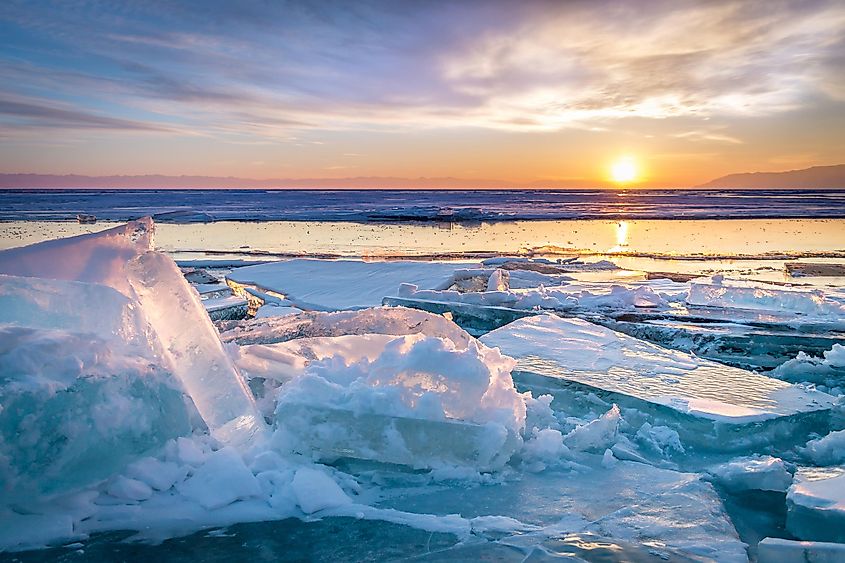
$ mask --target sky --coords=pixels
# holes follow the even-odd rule
[[[91,175],[148,174],[228,176],[251,178],[447,177],[520,183],[568,181],[589,185],[607,181],[621,158],[636,164],[636,186],[690,186],[733,172],[785,170],[845,162],[845,3],[838,1],[521,1],[219,2],[3,0],[0,4],[0,173],[86,174]]]

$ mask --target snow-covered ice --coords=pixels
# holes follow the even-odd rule
[[[228,279],[240,284],[254,287],[286,296],[295,306],[310,310],[337,310],[378,306],[385,296],[394,296],[402,283],[411,281],[421,287],[436,289],[449,282],[452,272],[466,264],[409,261],[387,262],[370,262],[350,260],[320,260],[297,259],[240,268],[229,274]]]
[[[835,472],[828,474],[812,470],[800,471],[796,476],[796,481],[790,488],[787,495],[788,514],[787,519],[787,530],[800,539],[831,542],[845,543],[845,473]]]

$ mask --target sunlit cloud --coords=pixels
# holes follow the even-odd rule
[[[472,132],[480,141],[485,134],[538,134],[573,131],[610,135],[634,129],[641,139],[670,138],[688,144],[738,146],[749,142],[742,129],[743,122],[824,107],[836,112],[845,107],[845,7],[838,1],[571,1],[393,3],[377,1],[350,3],[319,2],[263,3],[102,3],[7,0],[0,11],[0,101],[0,127],[20,137],[50,128],[54,135],[93,139],[120,132],[125,138],[157,131],[234,146],[288,146],[321,151],[324,133],[409,136],[445,129]],[[339,149],[333,159],[357,152],[355,146]]]

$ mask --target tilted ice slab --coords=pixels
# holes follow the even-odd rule
[[[242,443],[265,428],[250,393],[227,354],[198,296],[169,257],[152,251],[153,224],[147,219],[98,233],[24,247],[0,253],[0,272],[17,274],[0,276],[0,331],[0,473],[3,495],[62,491],[103,478],[129,459],[177,435],[189,432],[188,406],[181,390],[186,389],[214,436],[224,442]]]
[[[829,410],[835,399],[826,394],[792,385],[751,372],[726,366],[678,351],[666,349],[582,320],[548,315],[539,315],[519,320],[489,333],[480,339],[486,345],[499,347],[503,353],[519,360],[516,370],[581,384],[641,402],[665,407],[696,419],[709,421],[723,428],[767,421]]]
[[[232,282],[282,294],[300,308],[318,310],[337,310],[379,306],[385,296],[396,296],[399,285],[406,281],[422,287],[437,289],[450,282],[453,271],[467,264],[411,261],[379,262],[369,262],[350,260],[326,260],[297,259],[240,268],[235,270],[226,277]]]
[[[245,447],[256,439],[261,439],[266,430],[251,393],[223,347],[222,343],[203,306],[200,297],[189,285],[172,259],[162,253],[148,252],[128,262],[127,270],[128,280],[147,319],[157,335],[166,362],[192,399],[200,414],[214,437],[224,442]]]

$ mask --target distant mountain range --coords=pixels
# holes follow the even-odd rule
[[[823,189],[836,188],[845,189],[845,164],[829,166],[818,166],[804,169],[781,172],[766,172],[742,173],[727,175],[697,186],[699,188],[737,188],[760,189],[784,189],[788,188],[805,189]]]
[[[448,177],[431,178],[363,177],[328,179],[254,179],[230,177],[146,175],[126,175],[104,176],[32,174],[23,173],[19,174],[0,174],[0,188],[44,188],[48,189],[81,188],[226,189],[442,189],[619,189],[618,185],[608,182],[578,179],[564,180],[540,180],[531,182],[517,183],[498,180],[477,180]],[[830,166],[819,166],[805,169],[782,172],[763,172],[733,174],[721,177],[695,187],[704,189],[733,188],[764,189],[821,189],[836,188],[845,189],[845,164]],[[628,186],[634,188],[643,186]]]

